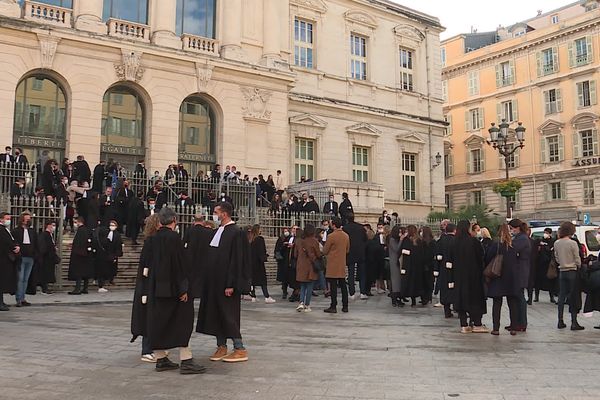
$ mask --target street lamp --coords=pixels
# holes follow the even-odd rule
[[[518,145],[509,142],[509,125],[504,118],[497,128],[496,123],[492,123],[488,131],[490,136],[488,144],[498,151],[500,155],[504,157],[505,165],[505,172],[506,180],[509,181],[509,162],[508,157],[515,153],[520,148],[524,148],[525,136],[526,127],[525,129],[520,121],[515,129],[515,134]],[[512,218],[510,197],[506,195],[507,219],[511,219]]]

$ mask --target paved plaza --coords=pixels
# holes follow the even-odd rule
[[[243,304],[243,334],[251,357],[248,363],[233,365],[206,361],[216,345],[211,338],[193,334],[192,346],[195,357],[210,367],[206,375],[182,376],[175,372],[155,373],[152,365],[139,362],[141,343],[129,344],[130,292],[112,292],[107,295],[92,294],[74,299],[62,294],[47,297],[35,296],[33,307],[0,313],[0,399],[98,399],[256,399],[265,400],[436,399],[600,399],[600,331],[592,329],[600,318],[582,319],[586,332],[556,331],[554,307],[546,300],[529,308],[530,330],[514,338],[504,333],[499,337],[483,334],[460,335],[457,319],[445,320],[440,309],[429,307],[393,309],[384,295],[352,303],[349,314],[327,315],[321,311],[327,305],[322,296],[314,300],[312,314],[298,314],[289,302],[281,302],[268,306],[260,302]],[[70,299],[85,303],[69,305]],[[490,313],[483,319],[490,325]]]

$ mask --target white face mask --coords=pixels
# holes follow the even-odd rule
[[[545,233],[544,236],[545,239],[550,239],[551,237],[551,235],[547,233]]]
[[[290,235],[290,232],[286,232],[288,231],[284,232],[284,236],[287,237],[291,236]]]
[[[213,223],[214,221],[216,225],[218,228],[221,224],[221,221],[217,215],[213,215]]]
[[[112,231],[114,231],[118,228],[116,226],[112,225],[108,228]]]
[[[3,220],[3,225],[8,228],[11,226],[11,220]]]
[[[152,211],[153,210],[155,209],[155,204],[150,204],[149,207]]]

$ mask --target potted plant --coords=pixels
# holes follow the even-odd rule
[[[500,193],[502,197],[511,197],[515,195],[522,187],[522,181],[517,178],[512,178],[496,183],[493,187],[493,191],[496,193]]]

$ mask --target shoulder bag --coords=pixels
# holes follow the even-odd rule
[[[487,279],[491,280],[499,278],[502,274],[503,254],[500,254],[500,249],[501,243],[498,243],[498,248],[497,253],[491,261],[487,265],[483,273]]]

